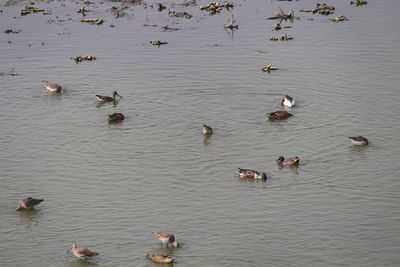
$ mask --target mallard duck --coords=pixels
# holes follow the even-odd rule
[[[113,93],[113,97],[107,96],[96,95],[98,101],[105,102],[111,102],[116,101],[115,97],[118,96],[121,98],[123,98],[122,96],[117,93],[117,91],[114,91]]]
[[[62,86],[57,83],[50,82],[46,80],[43,80],[42,82],[44,86],[45,86],[48,91],[55,92],[61,92],[62,90]]]
[[[35,199],[31,197],[27,197],[29,198],[21,199],[19,202],[18,206],[16,210],[19,211],[23,210],[24,209],[31,209],[35,206],[41,203],[45,199]]]
[[[70,247],[67,251],[67,254],[70,250],[77,258],[84,259],[88,259],[93,257],[99,255],[99,253],[94,251],[92,251],[86,248],[78,248],[76,242],[73,242]]]
[[[278,111],[270,113],[269,112],[268,116],[270,120],[281,120],[289,118],[289,117],[293,115],[292,114],[288,112],[284,111]]]
[[[367,139],[365,137],[361,136],[356,136],[358,137],[349,137],[349,138],[353,144],[354,145],[368,145],[369,143]]]
[[[168,263],[172,263],[174,261],[175,257],[170,255],[154,254],[147,254],[146,257],[152,260],[157,263],[161,263],[163,264]]]
[[[281,105],[287,107],[293,107],[295,104],[295,100],[291,97],[287,95],[281,100]]]
[[[180,246],[178,242],[176,241],[174,236],[172,233],[168,232],[153,232],[152,234],[153,236],[161,241],[161,246],[164,244],[166,244],[167,247],[169,243],[170,244],[175,247],[179,247]]]
[[[266,174],[263,172],[261,173],[257,171],[249,169],[246,169],[238,168],[236,172],[239,174],[240,178],[258,179],[266,180],[267,178]]]
[[[213,134],[213,129],[209,126],[207,126],[207,125],[203,123],[202,131],[204,135],[209,135]]]
[[[282,156],[281,156],[275,161],[281,166],[298,166],[299,164],[299,160],[300,160],[298,156],[297,156],[293,158],[289,158],[285,160],[286,159]]]
[[[108,120],[110,121],[108,122],[122,122],[124,120],[125,116],[121,113],[115,113],[108,115],[109,116]]]

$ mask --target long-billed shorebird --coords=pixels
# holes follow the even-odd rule
[[[55,92],[61,92],[62,88],[60,84],[47,81],[48,80],[43,80],[42,82],[44,86],[45,86],[48,91]]]
[[[175,239],[174,235],[172,233],[168,232],[153,232],[152,234],[153,236],[161,241],[161,246],[164,244],[166,244],[167,248],[169,243],[170,244],[175,247],[179,247],[180,245]]]
[[[123,98],[122,96],[117,93],[117,91],[114,91],[112,97],[108,96],[106,96],[96,95],[98,101],[105,102],[112,102],[116,101],[116,96],[120,96],[118,97]]]
[[[24,209],[31,209],[35,206],[45,200],[43,199],[35,199],[31,197],[27,197],[29,198],[21,199],[19,202],[18,206],[16,210],[19,211],[20,211]]]
[[[99,255],[99,253],[94,251],[92,251],[86,248],[78,248],[76,242],[73,242],[70,247],[67,251],[67,253],[71,251],[77,258],[84,259],[89,259],[95,256]]]
[[[356,136],[358,137],[349,137],[349,138],[353,144],[354,145],[368,145],[369,143],[367,139],[365,137],[361,136]]]

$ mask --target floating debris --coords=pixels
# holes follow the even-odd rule
[[[238,29],[238,25],[236,24],[237,25],[233,24],[237,21],[234,18],[234,14],[232,13],[228,18],[224,26],[225,29],[229,29],[231,30]]]
[[[275,16],[273,17],[269,17],[268,20],[280,19],[281,21],[284,20],[290,20],[292,23],[294,19],[294,11],[288,12],[289,13],[284,13],[280,7],[279,10],[279,11],[275,13]]]
[[[213,15],[221,12],[223,8],[226,8],[229,12],[230,8],[234,8],[234,4],[232,2],[228,2],[226,1],[222,3],[216,2],[212,2],[205,6],[200,6],[200,10],[205,10],[210,12],[210,15]]]
[[[266,54],[269,53],[265,50],[255,50],[260,53]]]
[[[43,12],[46,10],[42,9],[32,6],[25,6],[21,11],[21,16],[23,16],[27,15],[31,13],[36,13]]]
[[[158,46],[168,44],[168,42],[157,40],[153,41],[150,41],[151,44],[154,45]]]
[[[186,12],[177,12],[171,9],[170,9],[168,14],[170,15],[168,16],[175,17],[183,17],[188,19],[192,18],[192,15]]]
[[[271,37],[270,40],[273,41],[277,41],[279,40],[284,41],[293,40],[294,38],[286,34],[282,34],[281,36],[277,37]]]
[[[278,31],[282,28],[280,24],[279,23],[275,25],[274,28],[275,31]]]
[[[322,15],[329,15],[334,13],[335,8],[334,6],[330,6],[324,3],[325,4],[321,4],[317,3],[315,8],[314,9],[310,9],[306,10],[305,9],[301,9],[300,12],[312,12],[313,14],[318,13]]]
[[[117,7],[115,6],[111,8],[111,12],[114,16],[114,18],[118,18],[126,16],[127,14],[127,13],[123,11],[129,7],[125,6],[121,6]]]
[[[344,16],[339,16],[330,18],[328,19],[334,22],[345,21],[349,20],[348,19],[348,18]]]
[[[7,73],[1,72],[0,71],[0,76],[17,76],[18,75],[14,70],[13,68],[11,71]]]
[[[87,55],[83,56],[75,56],[70,58],[72,59],[77,63],[84,61],[90,61],[98,59],[94,56],[90,55]]]
[[[355,2],[353,1],[350,2],[350,6],[351,5],[355,4],[357,7],[360,6],[366,5],[368,2],[364,0],[356,0]]]
[[[263,73],[264,72],[266,72],[271,73],[269,72],[273,70],[277,70],[280,68],[276,67],[269,65],[268,65],[262,68]]]
[[[7,29],[3,32],[8,34],[11,33],[18,33],[22,31],[20,30],[16,31],[12,29]]]
[[[101,18],[96,18],[92,19],[83,19],[79,21],[82,22],[94,24],[99,25],[103,23],[105,21]]]
[[[171,6],[186,6],[184,7],[191,6],[196,6],[197,4],[196,0],[188,0],[190,1],[186,1],[182,3],[172,3]]]
[[[85,6],[82,6],[82,8],[81,6],[77,12],[78,13],[80,13],[84,16],[87,14],[85,13],[89,11],[87,10],[86,10]]]
[[[157,3],[156,6],[157,10],[160,12],[164,10],[165,8],[166,10],[166,6],[161,3]]]
[[[167,25],[160,28],[164,29],[166,31],[176,31],[181,29],[179,28],[174,28],[170,27]]]

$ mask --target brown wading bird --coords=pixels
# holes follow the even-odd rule
[[[55,92],[61,92],[62,88],[61,85],[60,85],[56,83],[50,82],[46,80],[43,80],[42,82],[44,86],[45,86],[48,91]]]
[[[299,160],[300,160],[298,156],[297,156],[293,158],[289,158],[285,160],[286,159],[282,156],[281,156],[275,161],[279,164],[277,165],[284,166],[298,166],[299,164]]]
[[[24,209],[32,209],[37,205],[43,201],[45,200],[43,199],[35,199],[31,197],[30,197],[20,200],[18,206],[16,210],[19,211],[20,211]]]
[[[170,244],[175,247],[179,247],[180,245],[175,239],[174,235],[172,233],[168,232],[153,232],[152,234],[153,236],[161,241],[161,246],[164,244],[166,244],[167,248],[169,243]]]
[[[76,242],[73,242],[70,247],[67,251],[67,254],[70,250],[77,258],[84,259],[89,259],[95,256],[99,255],[99,253],[94,251],[92,251],[86,248],[78,248]]]
[[[168,255],[154,254],[147,254],[146,257],[157,263],[161,263],[163,264],[168,263],[172,263],[176,257]]]
[[[269,119],[272,120],[281,120],[289,118],[289,117],[293,115],[292,114],[288,112],[284,111],[278,111],[274,112],[267,114]]]

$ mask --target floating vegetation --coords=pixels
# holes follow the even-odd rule
[[[237,24],[235,25],[236,20],[234,18],[233,12],[228,18],[225,24],[224,23],[224,28],[226,29],[235,30],[233,29],[238,29],[238,25]]]
[[[275,25],[273,29],[276,31],[278,31],[282,28],[280,24],[279,23]]]
[[[90,12],[84,7],[86,6],[82,6],[82,8],[81,6],[77,12],[77,13],[81,13],[84,17],[86,14],[86,12]]]
[[[350,2],[350,6],[351,5],[355,4],[357,7],[360,6],[366,5],[368,2],[364,0],[356,0],[355,2],[353,1]]]
[[[11,33],[18,33],[22,31],[20,30],[18,30],[16,31],[12,29],[7,29],[3,32],[8,34]]]
[[[276,67],[270,65],[268,65],[262,68],[263,73],[264,72],[268,72],[269,73],[274,70],[278,70],[280,68]]]
[[[170,9],[168,14],[170,15],[168,16],[175,17],[183,17],[188,19],[192,18],[192,15],[186,12],[177,12],[171,9]]]
[[[307,10],[303,9],[299,11],[302,12],[312,12],[313,14],[318,13],[322,15],[329,15],[334,13],[335,8],[334,6],[330,6],[324,3],[325,4],[321,4],[317,3],[315,8],[313,9],[309,9]]]
[[[75,56],[70,58],[72,59],[77,63],[84,61],[92,61],[98,59],[94,56],[90,55],[87,55],[83,56]]]
[[[99,25],[103,23],[105,21],[101,18],[96,18],[92,19],[83,19],[79,21],[82,22],[94,24]]]
[[[228,2],[226,1],[222,3],[216,2],[210,2],[208,5],[204,6],[200,6],[200,10],[210,11],[210,15],[213,15],[221,12],[223,8],[227,8],[225,9],[229,10],[234,7],[234,4],[232,2]]]
[[[279,40],[284,41],[293,40],[294,38],[286,34],[282,34],[281,36],[277,37],[271,37],[270,40],[273,41],[277,41]]]
[[[164,29],[162,30],[169,31],[176,31],[181,29],[179,28],[174,28],[170,27],[167,25],[160,28]]]
[[[164,10],[165,8],[166,10],[166,6],[161,3],[157,3],[156,6],[157,10],[160,12]]]
[[[334,22],[347,21],[348,19],[347,17],[343,16],[339,16],[330,18],[328,19]]]
[[[111,12],[114,16],[114,18],[116,18],[125,17],[127,14],[124,10],[128,8],[127,6],[118,6],[120,7],[115,6],[111,8]]]
[[[281,8],[279,8],[279,11],[275,13],[275,16],[271,17],[268,18],[268,20],[280,19],[281,21],[284,20],[290,20],[292,23],[294,19],[294,11],[292,11],[287,13],[283,12]]]
[[[157,40],[153,41],[155,40],[149,42],[152,43],[150,44],[157,46],[168,44],[168,42]]]
[[[46,10],[42,9],[32,6],[25,6],[21,11],[21,16],[23,16],[27,15],[31,13],[36,13],[43,12]]]

